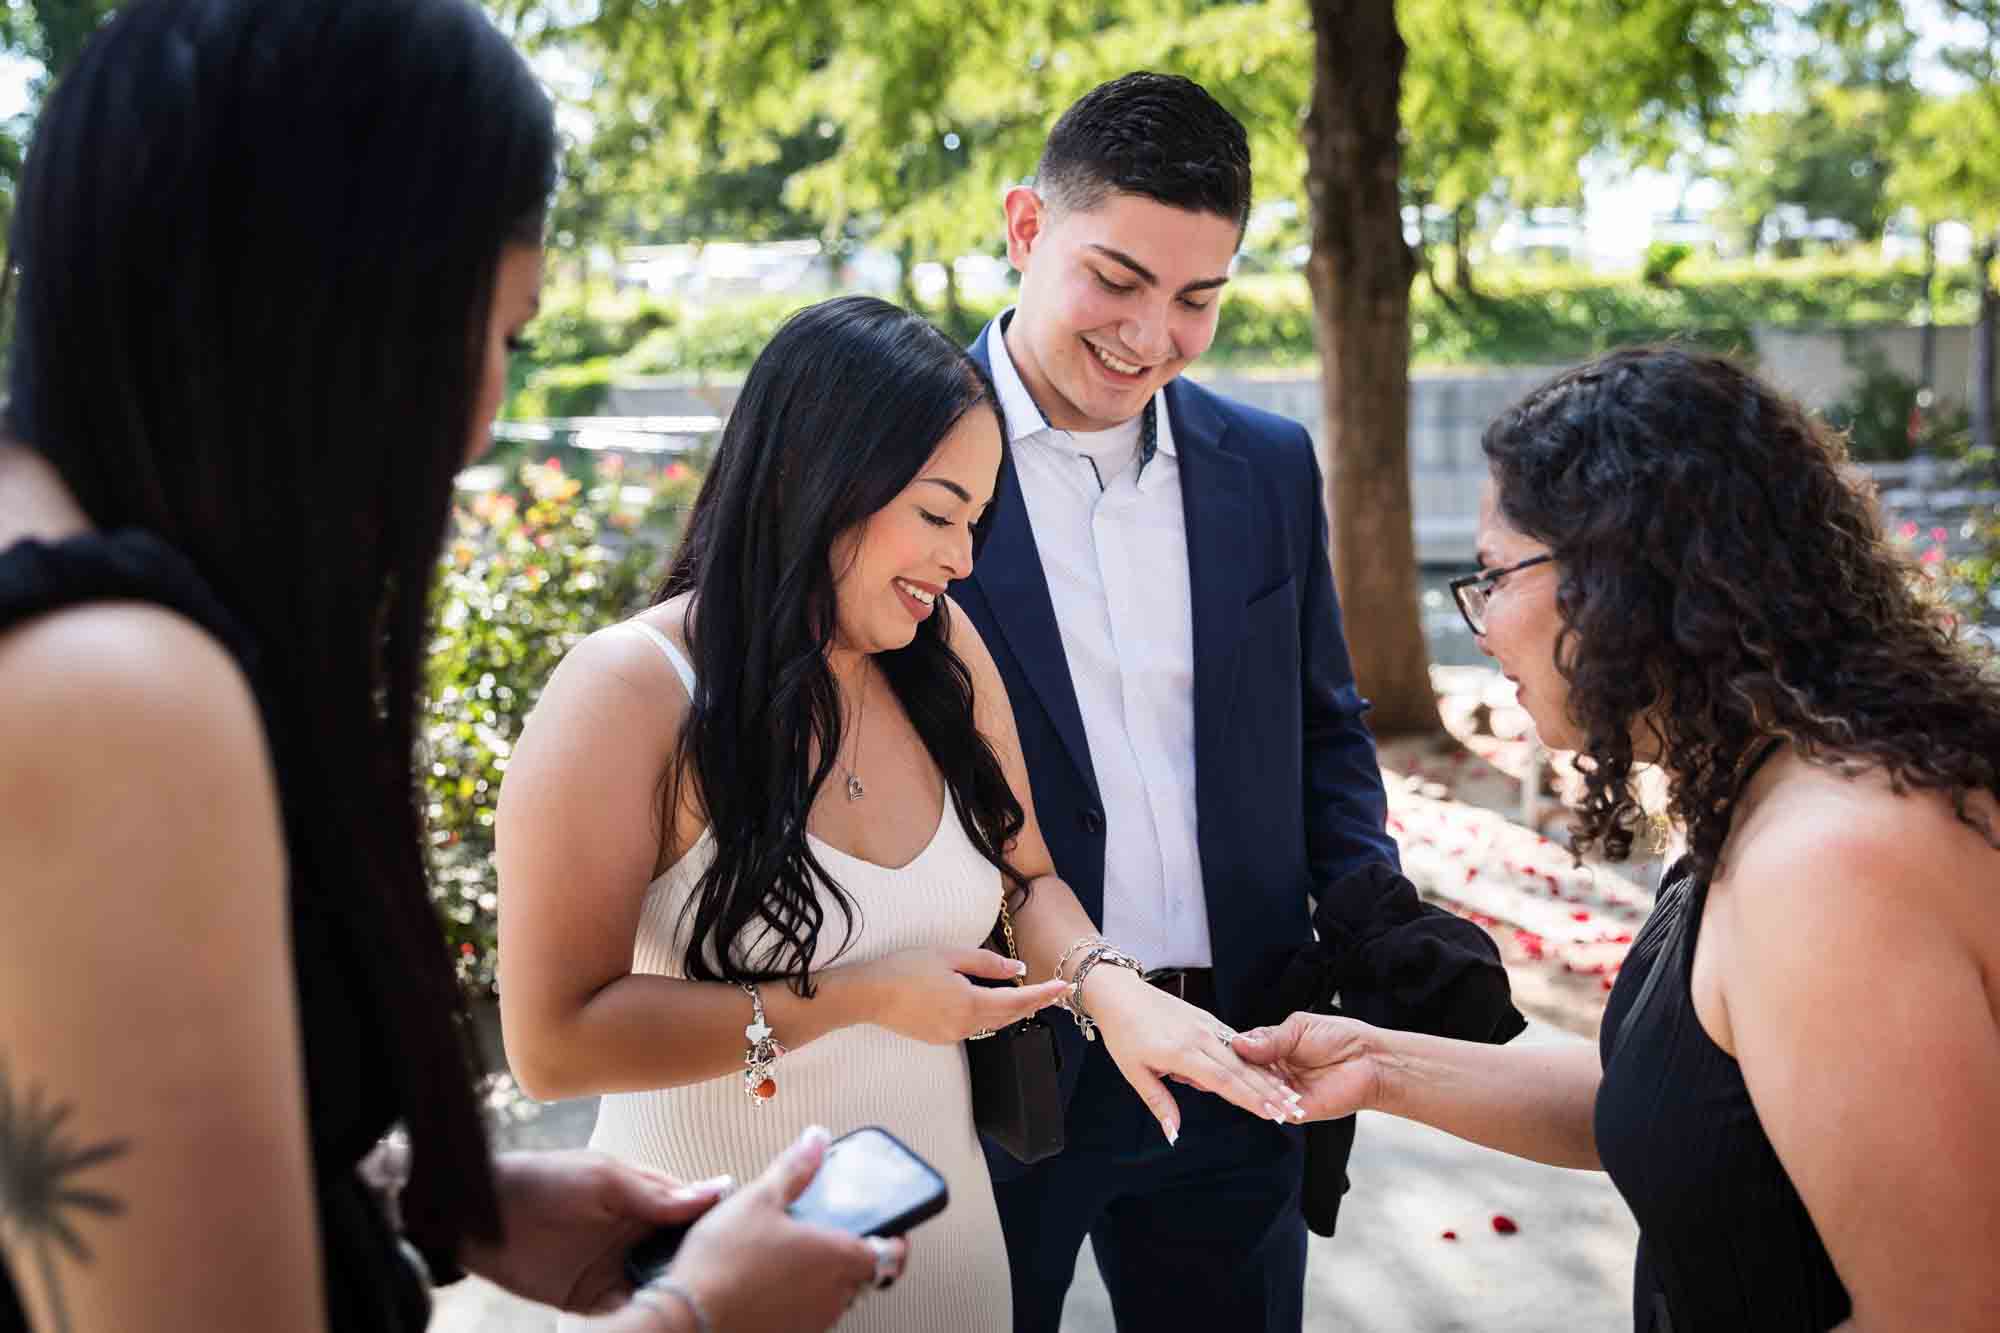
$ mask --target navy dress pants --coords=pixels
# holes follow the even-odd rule
[[[1169,1146],[1161,1129],[1100,1044],[1092,1043],[1068,1114],[1066,1150],[994,1186],[1010,1260],[1016,1333],[1056,1333],[1083,1239],[1088,1234],[1122,1333],[1174,1333],[1179,1330],[1237,1333],[1300,1333],[1307,1234],[1299,1210],[1304,1136],[1181,1083],[1167,1084],[1182,1111],[1178,1146]]]

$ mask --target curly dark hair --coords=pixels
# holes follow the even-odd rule
[[[1573,830],[1576,848],[1623,860],[1644,820],[1633,786],[1634,727],[1651,727],[1669,784],[1670,816],[1685,827],[1695,875],[1715,873],[1741,771],[1771,739],[1787,742],[1806,758],[1850,775],[1878,768],[1899,794],[1911,788],[1948,791],[1959,817],[2000,848],[2000,833],[1967,799],[1977,789],[2000,795],[2000,685],[1918,591],[1910,562],[1884,539],[1875,504],[1850,478],[1843,439],[1797,404],[1724,357],[1671,345],[1620,349],[1549,381],[1502,414],[1483,434],[1501,513],[1512,527],[1550,546],[1559,564],[1557,666],[1569,684],[1568,712],[1583,734],[1585,790]]]

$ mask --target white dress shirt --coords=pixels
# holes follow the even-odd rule
[[[1179,467],[1164,392],[1156,393],[1157,453],[1140,466],[1140,417],[1105,432],[1071,432],[1050,427],[1012,363],[1003,332],[1012,309],[997,317],[986,337],[993,375],[1036,545],[1046,578],[1083,724],[1105,819],[1104,934],[1148,967],[1211,967],[1213,955],[1197,844],[1191,590]]]

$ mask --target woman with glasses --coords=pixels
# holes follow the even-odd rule
[[[1640,1222],[1634,1313],[1640,1331],[2000,1328],[2000,1289],[1990,1272],[2000,1215],[2000,700],[2000,681],[1916,589],[1912,570],[1883,539],[1872,503],[1851,484],[1838,437],[1729,361],[1684,348],[1618,351],[1539,388],[1489,427],[1477,574],[1453,585],[1466,621],[1512,681],[1545,744],[1580,752],[1584,784],[1575,847],[1621,860],[1645,823],[1633,782],[1638,765],[1661,767],[1686,852],[1672,867],[1611,995],[1598,1047],[1485,1047],[1302,1014],[1239,1039],[1239,1051],[1285,1071],[1319,1118],[1383,1109],[1540,1162],[1608,1171]]]

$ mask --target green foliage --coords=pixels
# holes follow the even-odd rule
[[[1674,242],[1654,242],[1648,246],[1644,256],[1641,277],[1645,284],[1656,287],[1667,287],[1673,284],[1675,272],[1693,256],[1693,249],[1689,244]]]
[[[1305,201],[1305,160],[1298,130],[1312,82],[1315,33],[1303,0],[781,0],[753,5],[737,0],[606,0],[580,7],[539,0],[489,0],[527,42],[558,46],[594,71],[584,99],[596,127],[587,162],[568,181],[610,199],[600,207],[558,210],[594,220],[601,235],[774,234],[778,213],[809,224],[836,247],[862,235],[925,258],[963,253],[994,240],[1003,190],[1030,176],[1050,122],[1095,83],[1139,67],[1181,73],[1204,83],[1249,129],[1261,199]],[[1599,0],[1468,6],[1452,0],[1403,0],[1397,10],[1410,48],[1401,109],[1406,131],[1405,179],[1413,199],[1450,208],[1497,194],[1528,203],[1576,198],[1581,157],[1603,147],[1652,163],[1667,161],[1691,128],[1712,124],[1756,54],[1751,39],[1769,24],[1769,0],[1653,0],[1608,8]]]
[[[685,319],[663,326],[638,342],[621,360],[621,368],[628,376],[691,375],[746,370],[787,317],[811,302],[793,297],[755,298],[707,307],[689,314]]]
[[[513,398],[509,416],[522,419],[570,418],[600,414],[612,384],[619,375],[618,362],[612,357],[599,357],[572,364],[541,367],[531,371]]]
[[[644,606],[700,482],[700,470],[685,463],[630,465],[606,456],[591,475],[575,476],[542,462],[521,467],[509,487],[480,495],[454,514],[454,533],[440,566],[427,680],[429,702],[423,740],[433,893],[465,986],[473,992],[491,991],[495,974],[497,888],[493,865],[495,803],[510,754],[545,683],[563,656],[583,638]]]
[[[1919,384],[1891,369],[1884,354],[1873,347],[1850,353],[1850,363],[1862,372],[1858,382],[1844,397],[1824,409],[1823,418],[1847,435],[1850,457],[1863,462],[1899,462],[1908,460],[1920,444],[1941,455],[1958,452],[1956,441],[1966,426],[1967,415],[1962,408],[1947,416],[1925,421],[1920,439],[1912,440],[1911,428],[1918,415]]]
[[[1913,115],[1906,155],[1899,159],[1889,180],[1890,195],[1913,208],[1927,220],[1955,219],[1966,222],[1983,235],[2000,228],[2000,84],[1989,84],[1955,96],[1931,99]]]

